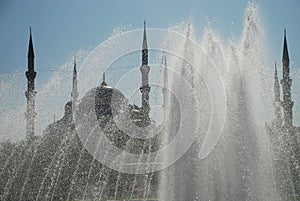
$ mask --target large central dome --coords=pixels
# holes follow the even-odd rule
[[[78,111],[81,115],[83,114],[87,116],[93,115],[91,116],[96,116],[101,127],[105,126],[109,120],[113,118],[113,113],[115,114],[114,115],[119,113],[123,107],[127,105],[128,101],[125,97],[121,91],[112,87],[102,83],[101,86],[98,86],[89,90],[86,94],[82,99],[78,106]]]
[[[122,108],[120,108],[121,104],[127,103],[127,100],[121,91],[110,86],[104,85],[103,85],[99,87],[96,87],[95,92],[95,108],[96,114],[98,118],[102,116],[111,116],[112,114],[112,108],[114,108],[114,111]]]

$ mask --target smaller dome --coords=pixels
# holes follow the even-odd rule
[[[72,107],[72,101],[68,101],[65,106],[66,107]]]
[[[137,105],[133,104],[134,105],[130,105],[130,111],[133,113],[140,113],[141,112],[139,107]]]
[[[71,116],[72,114],[72,101],[68,101],[65,106],[65,116]]]
[[[130,105],[130,110],[131,120],[136,123],[137,122],[141,122],[143,117],[143,112],[142,114],[141,107],[140,109],[137,105],[133,104],[134,105]]]

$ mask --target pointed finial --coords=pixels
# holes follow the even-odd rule
[[[284,60],[289,61],[289,57],[287,44],[286,33],[286,29],[284,29],[284,38],[283,51],[283,55],[282,60]]]
[[[105,72],[103,72],[102,78],[103,80],[101,84],[101,86],[107,86],[107,85],[105,81]]]
[[[34,52],[32,38],[32,29],[30,25],[30,34],[29,41],[28,54],[28,58],[34,58]]]

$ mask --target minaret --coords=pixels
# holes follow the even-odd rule
[[[274,84],[274,100],[275,116],[275,125],[278,127],[280,127],[282,123],[281,110],[280,92],[280,88],[278,76],[276,62],[275,63],[275,67]]]
[[[191,37],[191,28],[192,18],[189,18],[187,28],[186,36],[189,40]]]
[[[77,79],[77,74],[76,59],[76,55],[74,58],[73,76],[72,89],[71,95],[72,99],[72,109],[73,121],[74,119],[74,112],[73,112],[75,109],[77,105],[78,97]]]
[[[165,110],[166,108],[168,97],[168,76],[167,67],[166,54],[165,56],[163,51],[162,61],[161,65],[163,70],[163,106]]]
[[[282,63],[283,77],[281,80],[281,82],[283,90],[283,100],[282,104],[284,117],[284,126],[288,128],[292,128],[293,124],[293,112],[292,114],[293,103],[291,97],[291,91],[292,79],[290,78],[289,59],[288,49],[287,45],[286,34],[286,30],[284,30],[284,37],[283,52]]]
[[[143,114],[142,125],[143,126],[145,127],[149,125],[150,123],[150,119],[149,114],[150,110],[149,97],[150,88],[148,80],[149,80],[148,76],[149,74],[150,68],[148,65],[148,51],[146,33],[146,21],[144,21],[144,33],[143,37],[142,54],[142,65],[140,68],[140,69],[142,76],[142,85],[140,88],[140,90],[142,94],[142,105],[141,110]]]
[[[30,26],[30,35],[28,51],[28,70],[25,74],[28,82],[27,86],[27,90],[25,94],[27,101],[27,109],[25,114],[27,123],[26,128],[26,139],[28,140],[32,140],[34,136],[34,125],[36,113],[35,110],[35,95],[36,97],[35,84],[36,73],[34,70],[34,57],[35,59],[34,52],[32,38],[32,31]]]
[[[191,39],[192,35],[192,20],[193,19],[189,18],[187,26],[186,37],[184,45],[184,59],[182,65],[183,65],[181,69],[182,76],[186,78],[185,79],[189,81],[189,83],[193,89],[195,87],[194,78],[194,70],[192,66],[193,66],[194,61],[194,57],[192,47],[193,47]]]

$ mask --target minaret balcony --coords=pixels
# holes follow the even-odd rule
[[[150,67],[147,65],[142,65],[140,68],[141,73],[144,74],[148,74],[150,70]]]
[[[280,85],[286,85],[290,87],[292,84],[292,79],[288,77],[288,78],[281,79],[280,83],[282,84]]]
[[[36,72],[34,71],[26,71],[26,74],[25,72],[27,79],[33,78],[31,79],[34,79],[36,78]]]
[[[145,85],[140,87],[140,91],[143,93],[144,92],[150,92],[150,86],[149,85]]]

